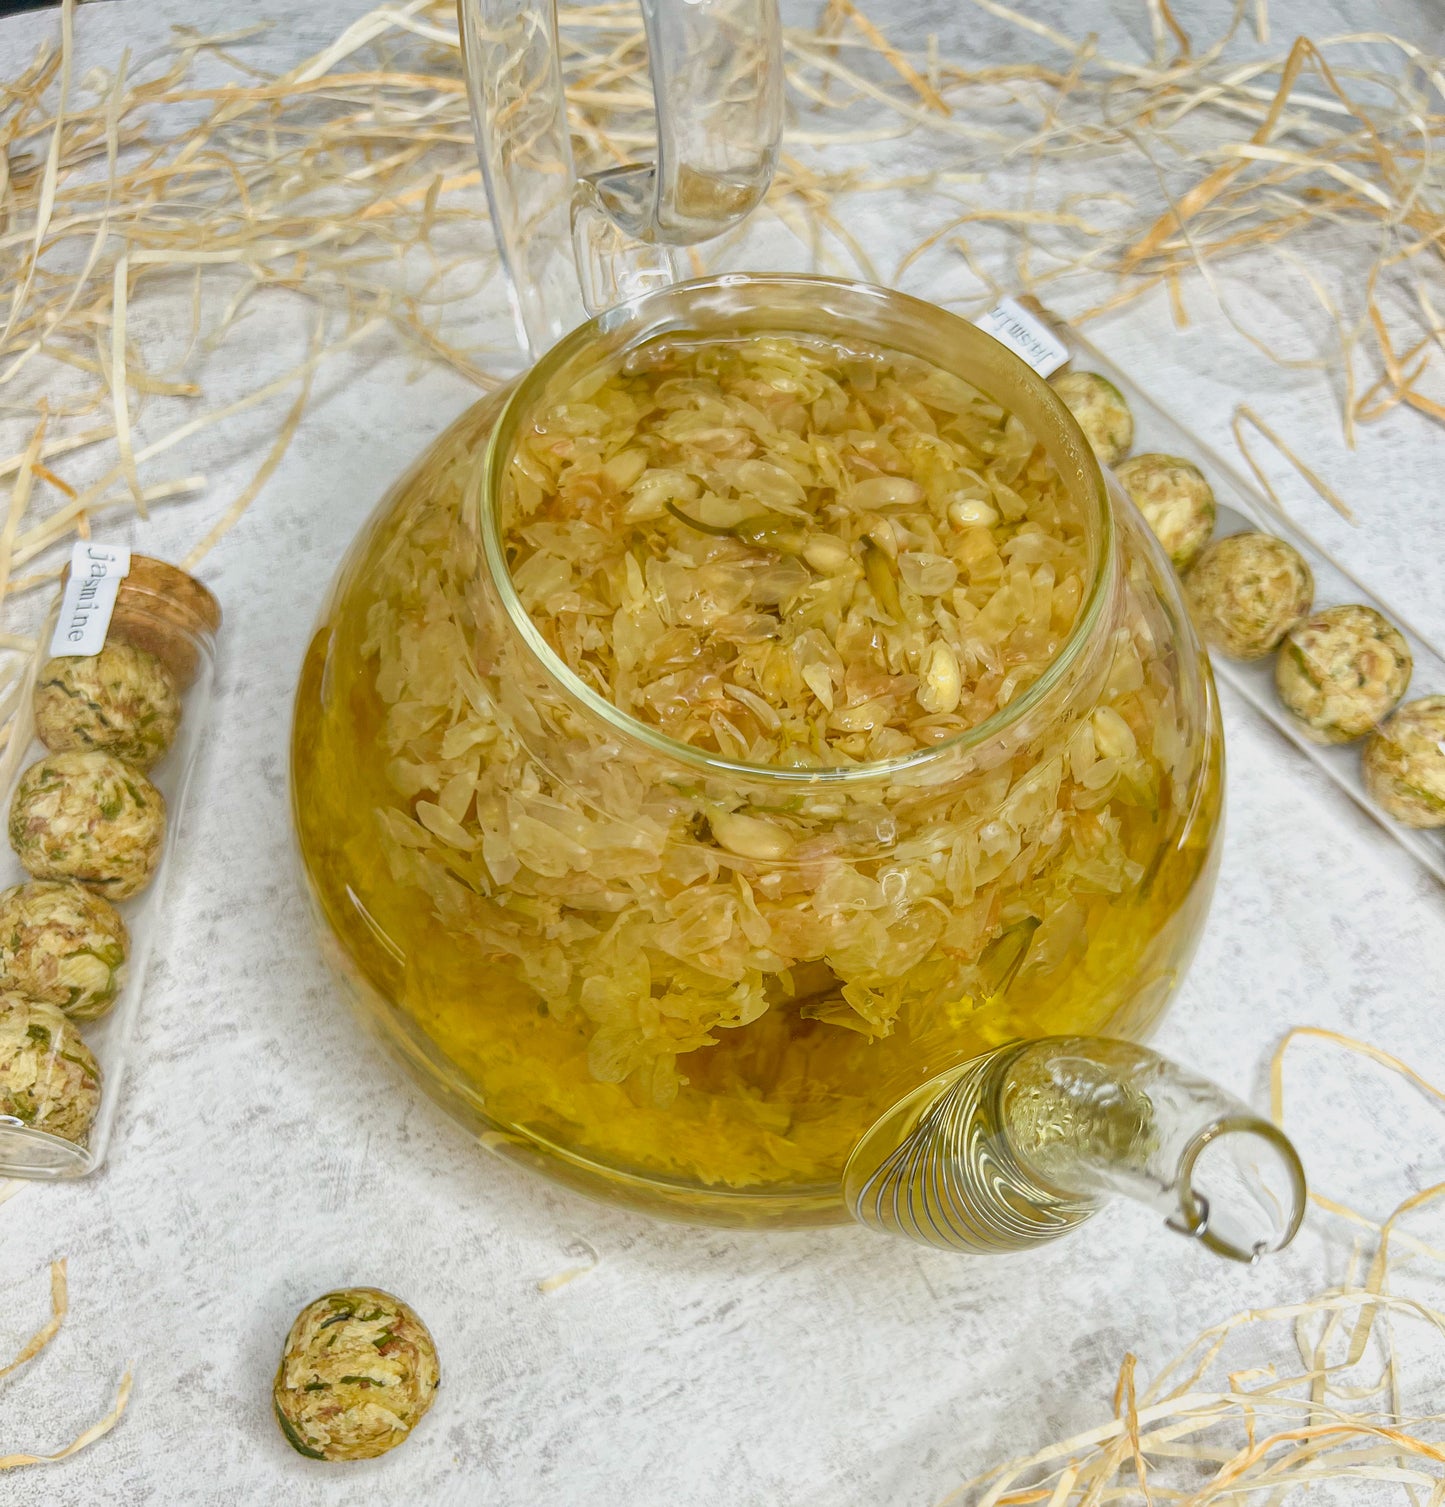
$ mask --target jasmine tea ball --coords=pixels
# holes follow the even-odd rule
[[[1207,547],[1189,572],[1184,585],[1196,626],[1205,640],[1233,658],[1250,661],[1268,655],[1311,608],[1314,591],[1313,575],[1305,559],[1288,542],[1262,533],[1248,532],[1221,538]]]
[[[1445,828],[1445,695],[1431,695],[1402,706],[1367,740],[1362,760],[1365,786],[1377,803],[1396,820],[1412,828]]]
[[[1213,491],[1200,469],[1187,460],[1162,454],[1148,453],[1129,458],[1116,468],[1115,474],[1161,543],[1177,572],[1186,572],[1212,535],[1217,514]]]
[[[109,901],[70,881],[33,880],[0,893],[0,987],[60,1008],[71,1020],[97,1019],[111,1007],[121,984],[130,943],[124,921]]]
[[[16,994],[0,994],[0,1116],[17,1120],[26,1125],[83,1145],[100,1104],[101,1070],[71,1021],[52,1005],[26,999]]]
[[[1324,744],[1348,742],[1377,726],[1397,706],[1408,686],[1413,666],[1410,650],[1400,633],[1378,612],[1364,605],[1346,604],[1315,613],[1292,629],[1281,645],[1276,664],[1276,692],[1306,737]]]
[[[1101,464],[1112,466],[1124,459],[1132,446],[1134,430],[1133,416],[1124,397],[1115,386],[1100,374],[1084,371],[1070,371],[1054,379],[1051,384],[1058,395],[1072,413]]]
[[[107,643],[98,655],[53,657],[42,668],[35,687],[33,703],[36,734],[49,750],[97,749],[108,752],[145,771],[163,757],[173,742],[181,718],[181,703],[172,673],[150,652],[123,642]]]
[[[440,1380],[436,1348],[424,1323],[407,1304],[380,1289],[359,1287],[329,1293],[306,1305],[290,1328],[273,1388],[274,1411],[284,1436],[299,1453],[323,1461],[349,1461],[375,1458],[402,1443],[431,1406]]]
[[[100,751],[72,751],[50,755],[25,770],[13,796],[9,817],[9,838],[24,867],[38,879],[72,879],[109,898],[120,899],[136,894],[148,884],[158,864],[164,840],[166,818],[164,799],[143,773],[111,755]]]

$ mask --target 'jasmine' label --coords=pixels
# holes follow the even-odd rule
[[[73,548],[70,569],[50,647],[50,655],[86,657],[98,655],[104,645],[121,581],[130,570],[130,549],[124,546],[104,546],[91,541],[79,541]]]
[[[1004,298],[975,321],[976,325],[1007,345],[1041,376],[1047,377],[1068,360],[1068,350],[1046,325],[1009,298]]]

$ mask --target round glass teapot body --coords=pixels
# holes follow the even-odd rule
[[[430,1092],[488,1143],[594,1195],[713,1223],[802,1224],[843,1220],[842,1170],[859,1139],[919,1086],[1012,1039],[1065,1035],[1147,1036],[1187,964],[1207,910],[1221,806],[1221,735],[1210,675],[1163,555],[1047,385],[991,337],[929,305],[874,287],[814,278],[734,275],[664,289],[613,309],[560,343],[512,389],[467,411],[387,497],[341,567],[302,669],[293,736],[293,800],[300,850],[329,955],[368,1017]],[[820,767],[759,767],[682,743],[619,711],[554,653],[518,598],[499,529],[500,479],[529,414],[597,365],[658,337],[730,341],[764,332],[900,351],[963,378],[1028,427],[1086,518],[1092,571],[1071,630],[1044,672],[985,722],[958,737],[887,760]]]

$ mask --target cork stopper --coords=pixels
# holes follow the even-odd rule
[[[221,626],[222,612],[216,597],[206,586],[178,567],[146,555],[132,554],[129,573],[121,581],[107,637],[152,652],[170,670],[181,690],[193,683],[200,663],[200,643],[211,639]],[[69,573],[68,565],[62,575],[62,586]]]

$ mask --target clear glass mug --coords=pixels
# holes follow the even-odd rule
[[[770,0],[644,6],[654,50],[662,161],[572,183],[551,7],[462,0],[463,34],[488,189],[533,370],[462,416],[388,496],[340,569],[303,667],[293,737],[293,805],[302,858],[328,954],[370,1021],[435,1097],[493,1147],[594,1195],[681,1217],[745,1226],[816,1224],[847,1218],[956,1250],[1013,1250],[1068,1230],[1112,1191],[1147,1199],[1215,1250],[1248,1260],[1289,1240],[1302,1212],[1303,1179],[1289,1143],[1235,1100],[1132,1043],[1152,1030],[1196,944],[1213,883],[1223,757],[1211,679],[1166,560],[1047,384],[991,337],[934,307],[880,288],[808,277],[730,275],[671,286],[671,246],[732,224],[765,190],[778,130],[777,18]],[[1043,446],[1088,520],[1094,570],[1073,633],[1043,677],[980,728],[918,755],[854,769],[761,769],[705,754],[621,713],[560,663],[518,601],[498,532],[502,481],[517,433],[579,375],[659,337],[728,341],[771,331],[853,340],[919,357],[963,378],[1020,418]],[[748,934],[785,912],[789,935],[772,934],[775,972],[760,980]],[[1060,847],[1049,832],[1063,809],[1099,838]],[[779,842],[721,841],[720,810]],[[732,124],[727,143],[707,121],[716,109]],[[695,944],[713,985],[683,960]],[[627,917],[624,927],[598,928],[600,911]],[[743,915],[730,885],[762,907]],[[623,297],[576,329],[583,312]]]

